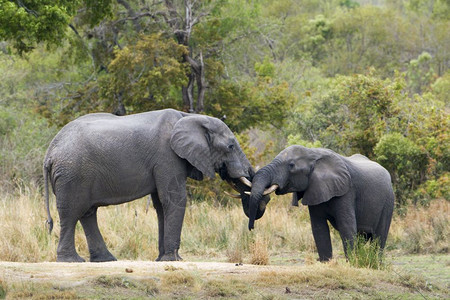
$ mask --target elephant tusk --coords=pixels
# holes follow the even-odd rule
[[[248,191],[243,192],[248,195],[251,195],[251,193],[252,192]]]
[[[234,194],[232,194],[226,191],[223,192],[228,196],[233,198],[240,199],[241,198],[240,195]]]
[[[242,183],[251,188],[252,187],[252,183],[246,178],[245,177],[241,177],[239,178]]]
[[[273,185],[269,188],[265,190],[263,194],[264,196],[274,192],[279,186],[275,184]]]
[[[237,189],[236,185],[232,182],[233,181],[227,180],[227,181],[227,182],[233,189],[239,193],[241,192]]]

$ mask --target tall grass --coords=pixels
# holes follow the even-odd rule
[[[383,254],[380,248],[379,243],[379,239],[375,239],[374,241],[370,242],[366,242],[366,239],[362,235],[357,235],[354,241],[353,247],[350,246],[350,244],[347,244],[347,248],[348,260],[350,264],[355,267],[361,268],[380,269],[385,269],[387,265],[383,261]]]
[[[431,201],[429,207],[409,207],[408,211],[404,217],[396,217],[391,227],[387,245],[388,250],[396,249],[405,253],[411,254],[450,253],[448,238],[450,235],[450,202],[442,199]]]
[[[248,220],[238,202],[230,201],[225,205],[211,201],[188,204],[181,239],[180,255],[189,261],[194,259],[251,263],[253,253],[267,254],[267,263],[270,263],[270,257],[290,255],[306,258],[313,256],[317,257],[309,219],[306,207],[290,207],[289,197],[274,197],[267,207],[265,215],[255,223],[255,230],[248,232]],[[54,231],[49,235],[45,224],[46,218],[44,200],[39,189],[31,185],[11,193],[0,193],[0,260],[29,262],[52,261],[56,260],[56,251],[59,234],[59,224],[54,197],[51,197],[50,208],[55,221]],[[155,260],[158,254],[158,230],[155,210],[151,208],[145,213],[146,199],[141,199],[123,205],[100,208],[98,212],[99,227],[110,250],[119,260]],[[449,253],[448,244],[446,239],[449,235],[449,202],[434,200],[429,208],[411,209],[405,217],[394,217],[386,250],[394,250],[406,253]],[[81,256],[89,258],[87,246],[83,230],[79,224],[76,229],[76,247]],[[338,233],[332,230],[332,242],[335,256],[343,256],[343,250]]]

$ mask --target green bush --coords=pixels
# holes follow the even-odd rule
[[[42,164],[45,152],[51,140],[57,132],[56,128],[50,127],[45,119],[33,113],[26,110],[10,109],[1,109],[0,115],[8,117],[4,120],[0,121],[0,130],[5,134],[0,134],[0,163],[2,167],[0,169],[0,188],[8,190],[9,189],[39,184],[42,180]]]
[[[5,135],[11,131],[16,125],[15,118],[13,114],[9,111],[4,108],[0,108],[0,136]]]
[[[426,206],[428,206],[432,199],[443,198],[448,201],[450,201],[450,173],[446,172],[441,176],[439,178],[435,179],[428,180],[424,183],[415,191],[414,196],[414,202]]]
[[[296,134],[289,134],[287,138],[287,146],[296,145],[301,145],[310,148],[318,148],[322,147],[322,143],[318,140],[313,141],[315,142],[306,141],[302,139],[301,139],[300,135]]]
[[[388,170],[391,175],[398,206],[406,204],[408,197],[424,180],[428,163],[427,153],[423,150],[412,141],[398,133],[393,133],[384,135],[377,144],[374,149],[376,160]]]

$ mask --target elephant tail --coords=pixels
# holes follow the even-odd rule
[[[45,196],[45,200],[47,215],[47,219],[46,223],[48,227],[49,233],[50,234],[51,234],[53,227],[53,220],[51,216],[49,205],[49,189],[48,184],[49,170],[48,166],[44,165],[44,178]]]

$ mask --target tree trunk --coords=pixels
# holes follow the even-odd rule
[[[184,56],[184,61],[190,63],[190,74],[188,74],[189,81],[187,86],[182,86],[182,95],[184,110],[189,112],[200,113],[204,111],[204,100],[206,84],[204,70],[203,54],[200,51],[199,61],[195,61],[191,48],[188,54]],[[184,20],[182,20],[181,14],[178,14],[172,0],[165,0],[166,7],[171,18],[168,24],[172,29],[176,38],[178,43],[187,47],[188,47],[193,26],[198,22],[198,20],[202,15],[194,16],[194,7],[195,1],[188,0],[184,0]],[[194,91],[197,90],[197,97],[194,96]],[[196,83],[197,89],[193,88]],[[196,103],[194,103],[194,98],[196,98]]]
[[[197,104],[197,112],[201,113],[202,112],[204,111],[204,97],[206,88],[205,85],[205,78],[204,69],[203,56],[201,51],[200,54],[200,63],[198,72],[196,74],[198,91]]]

